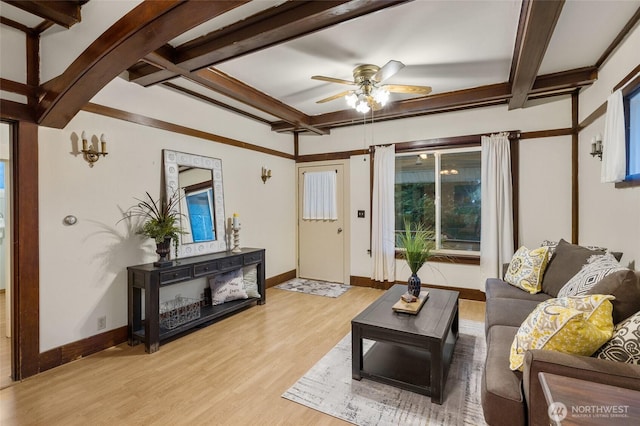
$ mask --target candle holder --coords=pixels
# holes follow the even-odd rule
[[[86,134],[83,130],[81,137],[82,139],[82,151],[84,159],[88,162],[90,167],[93,167],[94,163],[99,160],[100,156],[105,156],[109,154],[106,150],[106,138],[104,134],[101,135],[101,151],[98,151],[93,148],[93,143],[89,148]]]
[[[602,137],[598,134],[596,137],[592,138],[591,149],[590,155],[593,157],[598,157],[601,161],[602,159],[603,152],[602,147]]]
[[[239,234],[240,230],[240,226],[236,227],[233,227],[233,246],[232,253],[239,253],[241,252],[240,245],[240,238]]]

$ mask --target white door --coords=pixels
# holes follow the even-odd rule
[[[344,172],[342,164],[300,167],[298,171],[298,187],[299,257],[299,276],[303,278],[344,283],[346,278],[344,272],[345,236],[346,232],[344,224]],[[322,171],[337,171],[337,185],[336,189],[338,220],[302,220],[302,215],[304,195],[304,172],[319,172]]]

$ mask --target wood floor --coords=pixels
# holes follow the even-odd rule
[[[0,389],[8,386],[12,384],[11,375],[11,341],[6,335],[6,314],[5,316],[6,308],[5,301],[7,292],[3,291],[0,294]]]
[[[145,354],[143,345],[131,347],[125,343],[85,358],[42,373],[0,391],[0,422],[3,426],[16,425],[127,425],[131,424],[150,425],[343,425],[347,423],[285,399],[281,395],[350,331],[350,320],[381,295],[382,291],[369,288],[355,287],[336,299],[303,294],[271,288],[267,290],[267,303],[263,306],[252,307],[236,315],[161,346],[159,351],[151,355]],[[484,321],[484,302],[460,300],[460,318]]]

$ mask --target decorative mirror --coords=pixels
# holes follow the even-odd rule
[[[178,257],[187,257],[223,251],[227,249],[222,172],[222,163],[220,159],[168,150],[163,150],[164,174],[166,197],[178,197],[180,201],[176,207],[179,211],[182,228],[185,234],[181,235],[178,247]]]

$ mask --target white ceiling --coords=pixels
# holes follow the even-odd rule
[[[215,65],[217,69],[308,115],[314,115],[347,109],[343,98],[319,105],[315,101],[346,90],[348,86],[310,79],[315,74],[351,80],[353,68],[365,62],[381,66],[391,59],[403,62],[406,66],[386,83],[431,86],[435,94],[509,81],[509,77],[522,0],[465,1],[414,0],[357,18],[299,38]],[[539,75],[593,66],[640,6],[640,0],[567,0],[540,68]],[[173,47],[226,26],[281,3],[282,0],[258,0],[242,6],[185,33],[170,42]],[[181,78],[176,78],[170,82],[270,121],[278,121],[277,117],[248,106]],[[1,15],[33,27],[43,21],[2,2]],[[411,96],[392,94],[392,101]]]

